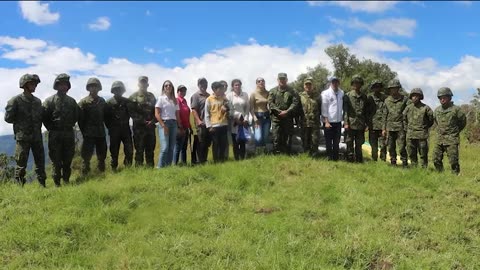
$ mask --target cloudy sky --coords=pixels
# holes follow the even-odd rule
[[[443,2],[398,1],[380,2],[368,1],[312,2],[94,2],[13,1],[0,3],[0,117],[4,119],[4,108],[9,98],[21,92],[18,86],[18,78],[25,73],[38,73],[42,81],[35,94],[42,100],[53,94],[52,85],[56,75],[65,71],[72,76],[72,88],[69,93],[78,100],[87,94],[84,87],[88,77],[96,76],[101,79],[104,89],[101,93],[104,97],[111,97],[109,89],[114,79],[126,82],[128,96],[136,90],[136,80],[139,75],[150,76],[151,91],[158,95],[163,81],[169,78],[175,85],[184,84],[189,88],[188,97],[195,91],[197,77],[205,76],[210,81],[239,78],[243,81],[244,90],[250,92],[254,89],[256,76],[266,77],[267,87],[274,87],[277,72],[287,72],[291,81],[308,68],[321,63],[332,71],[332,64],[324,52],[325,48],[333,44],[343,43],[360,58],[368,58],[388,64],[396,72],[405,88],[421,87],[426,93],[426,103],[436,107],[435,91],[443,85],[453,88],[455,103],[467,103],[480,85],[480,3],[469,1]],[[1,120],[0,135],[12,133],[12,127]]]

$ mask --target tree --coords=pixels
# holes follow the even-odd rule
[[[9,156],[4,153],[0,153],[0,183],[5,182],[14,178],[15,166],[15,159],[11,156]]]
[[[319,64],[313,68],[309,67],[307,67],[307,72],[305,73],[300,74],[294,82],[290,83],[291,86],[299,93],[304,91],[303,84],[304,80],[308,77],[312,78],[314,90],[315,94],[319,94],[325,87],[328,81],[328,76],[330,72],[321,64]]]

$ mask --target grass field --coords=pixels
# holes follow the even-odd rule
[[[246,161],[196,167],[174,167],[160,170],[132,169],[119,172],[95,175],[83,182],[56,189],[49,178],[49,188],[43,190],[35,183],[21,188],[12,184],[2,185],[0,191],[0,266],[6,269],[480,269],[480,176],[477,159],[480,147],[463,144],[461,151],[462,174],[454,177],[450,172],[438,173],[431,170],[393,168],[384,163],[368,162],[362,165],[311,159],[304,155],[294,157],[278,156],[261,156]]]

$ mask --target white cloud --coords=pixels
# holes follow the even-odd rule
[[[149,47],[144,47],[144,51],[151,54],[161,54],[168,53],[173,51],[174,50],[170,48],[160,49],[159,50]]]
[[[375,39],[371,37],[367,36],[363,36],[365,37],[361,37],[354,42],[353,46],[357,49],[362,52],[400,52],[411,51],[408,47],[403,45],[399,45],[391,41],[387,40],[383,40]]]
[[[249,43],[252,44],[257,44],[258,43],[256,39],[252,37],[251,36],[248,40]]]
[[[19,1],[19,5],[23,16],[26,20],[35,24],[40,25],[52,24],[58,21],[61,15],[57,12],[54,13],[50,12],[48,3],[43,3],[43,4],[39,1]]]
[[[339,19],[331,17],[328,19],[333,23],[348,28],[365,30],[375,34],[383,35],[388,36],[399,36],[412,37],[414,33],[416,26],[416,22],[414,19],[400,18],[393,18],[383,19],[377,20],[372,23],[363,22],[357,18],[351,18],[348,20]]]
[[[341,7],[346,8],[353,12],[381,13],[385,11],[389,10],[395,7],[398,1],[307,1],[310,6],[314,6],[333,5]]]
[[[91,23],[88,25],[91,30],[96,31],[105,31],[109,29],[111,25],[110,20],[108,17],[99,17],[92,23]]]

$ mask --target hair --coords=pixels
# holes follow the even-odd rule
[[[172,85],[172,89],[171,94],[168,98],[174,102],[174,104],[177,104],[177,101],[175,95],[175,88],[173,84],[170,80],[166,80],[166,82],[165,80],[162,86],[162,95],[166,95],[165,90],[165,85],[167,82],[171,84]]]
[[[231,82],[232,89],[235,83],[239,83],[241,87],[242,83],[240,79],[233,79]]]

